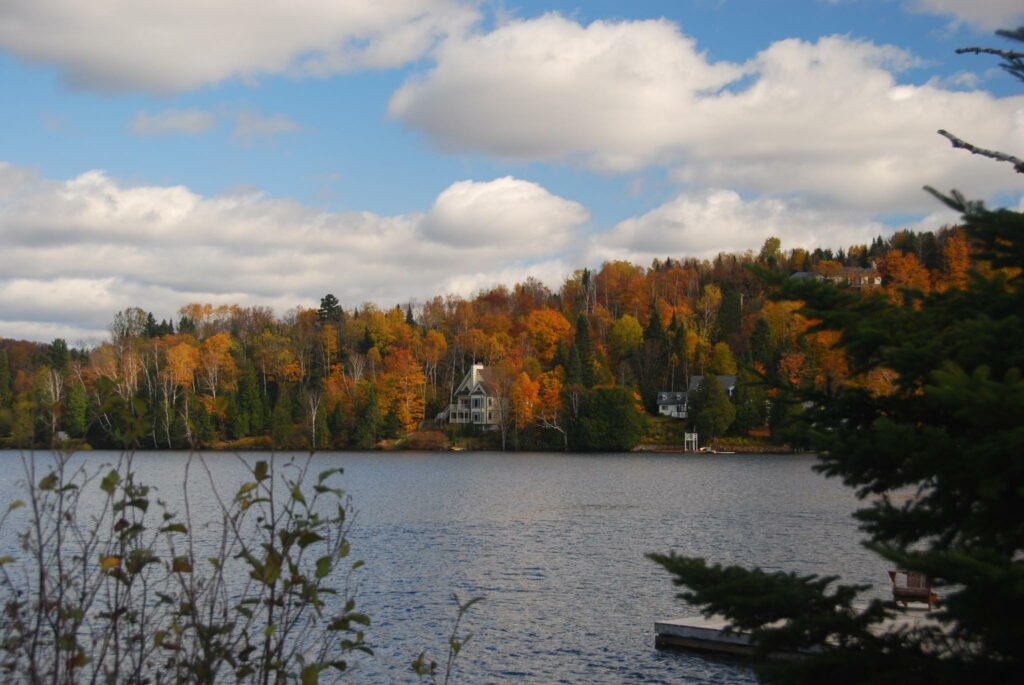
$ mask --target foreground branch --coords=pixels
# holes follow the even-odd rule
[[[991,48],[971,47],[969,48],[960,48],[955,50],[956,54],[989,54],[998,56],[1008,61],[1024,59],[1024,52],[1021,52]]]
[[[964,149],[972,153],[995,160],[1009,163],[1014,166],[1014,170],[1018,173],[1024,173],[1024,160],[1008,154],[997,151],[980,148],[963,140],[943,129],[940,129],[936,132],[949,140],[954,148]]]

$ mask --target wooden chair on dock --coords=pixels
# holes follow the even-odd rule
[[[938,600],[937,595],[932,591],[928,577],[922,573],[918,572],[902,570],[890,570],[888,574],[892,582],[893,600],[907,606],[908,602],[922,602],[927,604],[929,611]]]

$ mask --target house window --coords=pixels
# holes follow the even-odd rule
[[[481,399],[479,398],[473,398],[473,408],[480,408],[481,406]]]

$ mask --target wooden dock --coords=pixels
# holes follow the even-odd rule
[[[743,632],[737,631],[730,633],[726,632],[727,620],[717,617],[707,618],[703,617],[655,621],[655,647],[659,649],[684,649],[746,656],[753,654],[754,648],[750,636]]]
[[[689,618],[655,621],[655,646],[659,649],[681,649],[702,651],[741,656],[754,654],[755,648],[749,635],[742,631],[726,632],[728,620],[717,616],[708,618],[699,616]],[[886,632],[895,628],[910,628],[929,624],[940,625],[924,608],[899,608],[897,615],[891,619],[884,621],[878,625],[879,632]],[[800,653],[779,653],[779,658],[798,657]]]

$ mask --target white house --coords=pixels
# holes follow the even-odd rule
[[[459,425],[475,425],[492,430],[499,425],[501,403],[506,401],[497,397],[489,370],[481,364],[474,364],[454,392],[452,403],[437,416],[437,420]]]
[[[687,392],[659,392],[657,401],[659,415],[667,416],[675,418],[686,418],[687,414],[686,407],[686,398]]]
[[[687,392],[658,392],[658,414],[675,418],[688,418],[688,395],[697,391],[703,379],[703,375],[695,375],[691,377]],[[738,377],[733,375],[720,375],[716,377],[730,399],[732,399]]]

